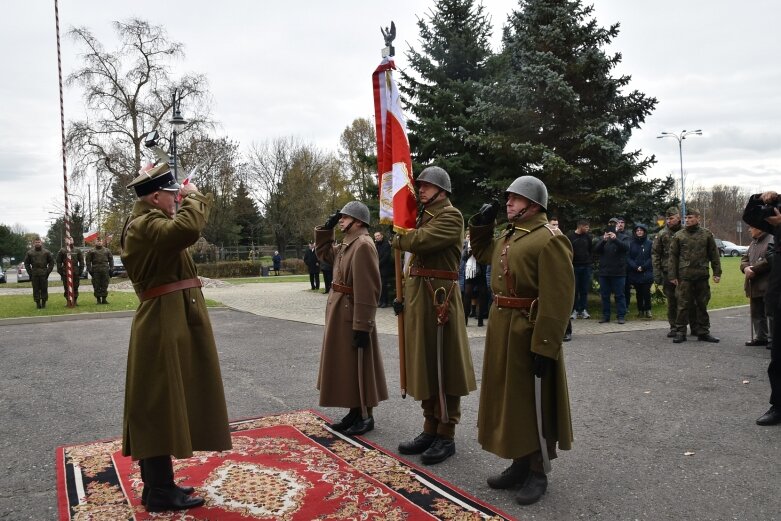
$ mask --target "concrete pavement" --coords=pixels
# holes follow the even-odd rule
[[[476,425],[479,390],[464,399],[462,421],[457,431],[457,455],[430,470],[519,519],[557,520],[568,519],[710,519],[781,520],[781,503],[777,491],[781,478],[781,427],[757,427],[753,421],[768,408],[767,350],[744,347],[749,328],[746,308],[712,312],[713,334],[722,338],[720,345],[692,340],[677,346],[664,337],[666,323],[631,321],[623,326],[575,321],[575,339],[565,346],[575,438],[573,451],[563,451],[553,465],[548,492],[538,504],[523,508],[514,503],[510,492],[489,490],[484,479],[507,464],[478,447]],[[54,447],[120,436],[126,352],[131,318],[102,316],[78,321],[0,325],[0,442],[0,519],[56,519]],[[325,296],[309,292],[307,282],[296,285],[258,284],[205,289],[206,294],[235,308],[210,311],[220,354],[230,418],[234,419],[315,407],[334,418],[344,411],[318,408],[317,376]],[[395,319],[389,308],[379,312],[380,339],[391,398],[376,409],[377,428],[366,438],[393,451],[400,440],[416,435],[422,426],[418,403],[399,398]],[[478,381],[482,373],[484,328],[468,327]],[[599,326],[615,328],[610,334],[590,329]]]

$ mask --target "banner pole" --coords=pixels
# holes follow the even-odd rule
[[[403,311],[397,315],[399,356],[400,388],[402,398],[406,398],[407,392],[406,369],[405,341],[404,324],[404,314]],[[396,277],[395,281],[396,289],[396,301],[403,302],[402,266],[401,263],[401,250],[395,249],[395,271]]]

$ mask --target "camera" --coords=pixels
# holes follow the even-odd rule
[[[616,228],[614,224],[613,226],[612,224],[608,226],[607,227],[605,231],[607,233],[614,233],[616,232]]]
[[[762,205],[759,210],[760,215],[763,219],[769,217],[775,216],[775,209],[778,208],[781,213],[781,201],[777,200],[770,204]]]

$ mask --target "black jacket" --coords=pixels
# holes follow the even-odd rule
[[[593,250],[600,256],[599,263],[599,276],[608,276],[625,277],[627,266],[627,255],[629,248],[630,237],[623,232],[617,232],[615,240],[608,240],[600,239]]]
[[[314,250],[307,248],[303,258],[304,263],[307,265],[310,274],[319,273],[320,269],[320,262]]]
[[[593,260],[592,256],[593,242],[593,237],[590,233],[578,234],[574,231],[571,231],[567,236],[572,245],[573,251],[573,266],[587,266],[592,264]]]

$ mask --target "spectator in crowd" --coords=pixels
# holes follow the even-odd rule
[[[66,263],[67,258],[70,257],[72,269],[73,303],[77,305],[79,290],[80,277],[84,270],[85,266],[84,256],[80,250],[76,250],[73,246],[73,239],[69,236],[66,240],[70,246],[70,254],[68,251],[68,245],[62,247],[59,251],[56,257],[56,261],[57,269],[63,284],[64,295],[67,302],[68,297]]]
[[[609,220],[608,225],[602,237],[595,246],[594,251],[599,257],[599,280],[602,305],[602,317],[599,323],[606,323],[610,321],[611,315],[611,294],[614,295],[617,320],[620,325],[625,323],[626,306],[625,293],[626,269],[626,258],[629,247],[629,239],[623,232],[623,228],[619,229],[619,219],[614,217]]]
[[[767,259],[767,252],[769,247],[773,247],[773,235],[749,225],[749,232],[752,238],[747,253],[742,256],[740,268],[745,277],[744,289],[750,301],[750,313],[752,324],[752,333],[751,340],[746,342],[745,346],[767,346],[772,339],[772,314],[768,314],[766,310],[765,294],[768,288],[770,276],[770,265]]]
[[[278,251],[274,251],[274,255],[272,257],[273,269],[277,277],[280,274],[282,258]]]
[[[669,255],[672,238],[681,228],[680,210],[676,207],[669,207],[666,212],[666,226],[656,234],[652,247],[652,255],[654,282],[662,286],[667,305],[667,316],[670,329],[667,335],[668,338],[674,338],[676,334],[677,300],[676,293],[676,286],[670,282],[669,271]]]
[[[748,224],[765,232],[773,234],[774,245],[770,250],[773,254],[767,257],[771,265],[771,270],[769,282],[765,297],[767,307],[773,310],[772,335],[770,362],[767,370],[771,391],[769,402],[771,407],[756,420],[757,425],[768,426],[781,424],[781,330],[781,320],[774,319],[781,316],[781,252],[781,214],[779,207],[781,200],[776,192],[769,191],[761,194],[752,195],[744,211],[743,220]]]
[[[676,286],[676,294],[678,301],[678,310],[676,320],[676,335],[672,342],[679,343],[686,341],[686,328],[689,323],[693,333],[702,341],[717,343],[719,339],[710,334],[710,324],[707,306],[711,296],[709,282],[709,262],[712,268],[714,283],[719,283],[721,274],[720,254],[712,233],[699,225],[700,214],[698,210],[688,207],[685,218],[685,227],[674,235],[670,247],[670,282]]]
[[[303,260],[308,269],[310,280],[310,285],[312,290],[315,290],[319,289],[320,277],[320,263],[315,250],[315,243],[310,242],[307,250],[304,255]]]
[[[473,256],[468,233],[468,231],[462,252],[462,262],[464,265],[464,308],[465,324],[468,325],[468,317],[478,318],[477,326],[482,328],[485,310],[488,306],[486,286],[485,269],[485,265],[477,262],[476,258]]]
[[[321,269],[323,275],[324,287],[323,293],[327,295],[331,289],[333,277],[333,271],[332,264],[326,261],[321,259],[320,261]]]
[[[588,220],[584,219],[579,219],[575,230],[566,235],[571,242],[573,251],[573,265],[575,280],[575,300],[574,307],[571,318],[584,319],[589,319],[590,315],[587,309],[588,299],[588,295],[590,291],[592,282],[592,270],[593,258],[592,254],[593,242],[593,237],[590,233],[590,225]]]
[[[647,227],[641,223],[637,223],[633,228],[633,238],[630,243],[627,259],[627,275],[628,283],[635,288],[637,300],[638,318],[652,319],[651,306],[651,294],[650,290],[653,279],[652,244],[647,235]],[[627,308],[629,303],[627,300]]]
[[[388,303],[388,288],[390,280],[393,276],[394,266],[390,244],[381,231],[374,232],[374,243],[377,250],[381,282],[381,290],[378,307],[383,308],[387,307]]]
[[[33,242],[33,246],[26,254],[23,262],[28,274],[29,274],[33,291],[33,297],[36,303],[36,307],[39,309],[45,308],[48,297],[48,277],[54,267],[54,258],[50,251],[44,247],[41,239],[36,237]]]

